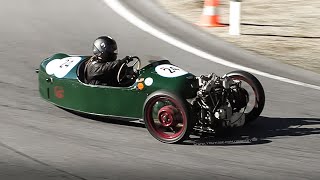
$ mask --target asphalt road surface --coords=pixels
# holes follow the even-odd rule
[[[118,15],[101,0],[82,1],[76,0],[57,0],[53,1],[33,0],[1,0],[0,11],[0,165],[0,179],[135,179],[320,179],[320,173],[320,91],[258,76],[264,86],[266,94],[266,105],[261,117],[257,121],[240,132],[241,136],[236,139],[199,139],[195,137],[185,144],[171,145],[161,143],[154,139],[142,125],[131,123],[116,123],[118,121],[85,118],[69,113],[46,102],[39,98],[37,76],[34,72],[41,60],[57,52],[63,52],[71,54],[91,54],[91,42],[100,35],[110,35],[117,40],[121,58],[127,55],[158,55],[167,57],[175,64],[198,75],[213,72],[222,75],[234,69],[213,63],[177,48],[137,28]],[[153,3],[141,0],[133,1],[121,1],[138,16],[151,24],[184,41],[224,59],[260,70],[320,86],[318,75],[247,53],[206,34],[180,21],[158,9]]]

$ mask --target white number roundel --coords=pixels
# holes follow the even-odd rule
[[[189,73],[180,68],[173,65],[167,64],[162,64],[164,65],[160,65],[155,68],[155,71],[161,76],[170,78],[174,77],[178,77],[186,74]]]
[[[46,73],[50,75],[54,75],[53,74],[58,78],[62,78],[67,75],[70,70],[79,62],[80,62],[81,58],[82,57],[65,57],[67,58],[59,59],[55,59],[49,62],[46,67]]]

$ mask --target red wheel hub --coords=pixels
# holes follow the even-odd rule
[[[146,105],[145,114],[145,119],[146,125],[150,133],[159,140],[162,141],[171,143],[172,142],[178,141],[185,135],[188,125],[188,121],[187,117],[186,112],[181,102],[167,95],[160,95],[154,97],[150,99]]]
[[[177,125],[179,120],[178,114],[178,110],[173,106],[172,105],[168,105],[163,107],[158,111],[158,118],[160,122],[163,126],[168,127],[170,126],[173,127]]]

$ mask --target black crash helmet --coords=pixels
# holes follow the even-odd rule
[[[116,41],[109,36],[101,36],[96,39],[93,44],[93,54],[97,56],[100,60],[111,61],[112,61],[116,60],[118,52],[117,47]]]

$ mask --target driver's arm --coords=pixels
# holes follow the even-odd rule
[[[106,68],[105,66],[107,72],[108,71],[109,71],[113,69],[119,69],[122,64],[127,62],[126,59],[121,59],[123,60],[117,60],[110,62],[106,63]]]
[[[113,62],[101,63],[96,63],[92,65],[95,67],[91,69],[95,72],[90,72],[95,75],[100,75],[105,73],[106,72],[110,72],[111,70],[115,70],[120,68],[120,67],[123,63],[127,63],[128,62],[128,58],[124,58],[124,59],[112,61]]]
[[[101,67],[106,71],[109,71],[113,69],[119,69],[120,67],[123,63],[127,63],[131,61],[132,61],[132,57],[131,59],[130,56],[126,56],[126,57],[120,60],[116,60],[111,62],[109,62],[105,64],[105,67]]]

